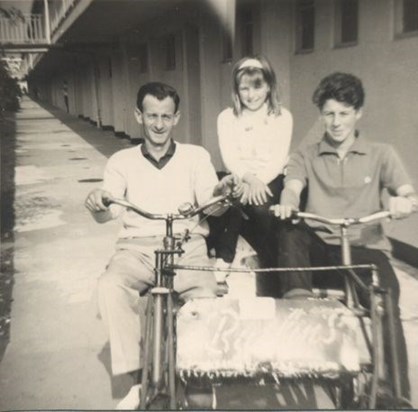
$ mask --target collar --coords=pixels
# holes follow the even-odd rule
[[[347,153],[353,153],[365,155],[370,152],[370,146],[366,139],[360,136],[360,132],[356,131],[356,137],[354,142],[350,148],[348,149]],[[324,134],[323,137],[319,143],[318,152],[319,155],[326,154],[337,154],[337,150],[332,146],[330,144],[326,138],[326,134]]]
[[[158,160],[155,159],[149,152],[146,147],[145,142],[140,145],[141,152],[144,157],[152,164],[159,169],[162,169],[169,161],[173,156],[175,152],[176,148],[176,145],[173,139],[171,139],[170,144],[165,154]]]

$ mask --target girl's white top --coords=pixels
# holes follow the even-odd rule
[[[219,146],[224,164],[228,171],[241,177],[247,173],[253,174],[267,184],[282,173],[287,161],[293,127],[293,121],[291,113],[282,106],[280,115],[268,115],[266,103],[260,110],[253,112],[246,110],[238,117],[234,115],[232,108],[227,108],[219,114],[217,124]]]

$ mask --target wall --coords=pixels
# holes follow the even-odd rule
[[[312,93],[322,77],[334,71],[342,71],[354,73],[362,79],[366,90],[366,102],[360,127],[370,139],[375,139],[393,144],[401,156],[417,188],[418,188],[418,166],[416,160],[418,133],[418,118],[415,104],[418,93],[418,37],[413,37],[395,40],[393,24],[394,19],[393,2],[389,0],[369,0],[360,2],[359,42],[357,46],[333,49],[333,6],[331,0],[317,1],[316,35],[314,52],[306,54],[292,54],[290,66],[291,106],[295,120],[294,147],[305,139],[312,141],[316,138],[315,133],[320,129],[317,122],[318,112],[311,102]],[[418,226],[418,215],[390,226],[389,234],[395,238],[414,245],[418,247],[418,238],[416,234]]]
[[[333,48],[334,0],[316,0],[315,50],[311,53],[294,54],[294,0],[256,0],[255,5],[257,10],[254,25],[254,52],[265,54],[271,61],[278,75],[284,103],[293,113],[294,125],[293,149],[300,144],[317,139],[321,133],[317,111],[311,102],[312,92],[322,77],[336,70],[351,72],[362,78],[366,89],[366,105],[361,127],[371,138],[392,143],[400,153],[414,182],[418,187],[418,167],[415,162],[418,125],[415,104],[418,93],[418,36],[394,40],[394,0],[360,0],[359,43],[354,47]],[[113,126],[115,131],[137,138],[141,132],[133,117],[136,94],[139,86],[149,80],[162,80],[177,88],[182,99],[181,106],[182,117],[174,135],[180,141],[201,144],[210,151],[216,169],[223,168],[218,146],[216,127],[217,116],[224,108],[231,105],[231,71],[233,62],[241,57],[240,20],[236,22],[236,40],[231,62],[224,62],[222,54],[222,29],[217,15],[202,2],[193,2],[173,11],[161,15],[116,40],[114,48],[101,55],[99,62],[101,76],[98,90],[95,85],[94,65],[88,59],[74,68],[74,106],[71,111],[97,121],[97,89],[104,124]],[[397,224],[391,230],[392,236],[418,247],[418,240],[415,232],[418,227],[418,215]],[[163,39],[170,34],[175,34],[177,64],[175,70],[166,70],[164,60]],[[136,45],[148,43],[149,57],[149,72],[139,73]],[[58,81],[53,86],[45,86],[45,94],[59,104]],[[112,77],[103,78],[109,57],[111,61]]]

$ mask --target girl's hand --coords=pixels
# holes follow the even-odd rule
[[[273,195],[268,187],[268,186],[259,179],[254,175],[248,173],[243,176],[243,181],[249,185],[249,189],[248,202],[251,205],[262,205],[267,202],[268,197]]]
[[[248,204],[249,200],[250,192],[250,188],[248,184],[249,183],[242,183],[243,191],[243,192],[240,199],[240,202],[243,206],[244,205]]]

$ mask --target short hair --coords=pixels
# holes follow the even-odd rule
[[[241,80],[244,75],[255,76],[259,76],[268,84],[270,91],[267,98],[268,102],[268,110],[269,114],[281,115],[281,102],[279,96],[278,88],[275,71],[266,57],[259,55],[254,57],[247,56],[237,61],[233,68],[232,75],[232,90],[233,110],[235,115],[238,116],[242,114],[243,107],[239,95],[239,85]],[[258,67],[246,66],[242,68],[240,67],[248,60],[253,60],[253,59],[258,61],[262,68]]]
[[[172,86],[159,82],[149,82],[140,87],[137,94],[137,99],[136,104],[138,109],[142,112],[143,108],[143,102],[146,95],[151,95],[159,100],[163,100],[168,97],[170,97],[173,99],[175,106],[175,114],[178,110],[180,102],[180,98],[176,90]]]
[[[333,99],[341,103],[344,103],[354,107],[357,110],[364,106],[365,94],[361,80],[357,77],[351,74],[339,72],[335,72],[323,78],[314,92],[312,99],[313,103],[321,110],[328,99]]]

